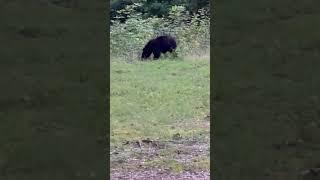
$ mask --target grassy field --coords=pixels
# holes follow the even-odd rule
[[[117,143],[126,140],[138,139],[147,137],[155,139],[168,139],[174,134],[178,133],[188,136],[192,136],[201,133],[201,131],[186,131],[183,129],[171,127],[182,120],[186,123],[192,123],[209,115],[209,88],[210,82],[209,63],[208,59],[201,59],[193,60],[189,60],[180,60],[178,61],[166,60],[147,62],[124,63],[119,61],[112,62],[111,67],[111,126],[112,132],[111,143]]]
[[[156,146],[166,145],[166,148],[160,148],[156,149],[160,155],[156,158],[149,159],[145,162],[140,161],[147,167],[157,167],[168,168],[175,171],[181,171],[189,169],[196,166],[203,170],[209,171],[209,148],[205,155],[190,163],[181,162],[177,159],[172,159],[177,149],[185,150],[187,154],[192,155],[192,148],[188,150],[186,143],[183,149],[176,144],[169,144],[169,140],[177,140],[180,142],[191,142],[196,139],[199,142],[203,142],[207,148],[209,145],[209,113],[210,75],[209,58],[194,58],[193,57],[177,60],[163,59],[159,61],[149,61],[141,62],[137,61],[129,63],[119,60],[112,60],[111,67],[111,105],[110,109],[111,113],[111,151],[121,151],[119,156],[111,155],[111,162],[113,167],[125,165],[130,166],[131,162],[123,162],[119,163],[119,159],[126,159],[138,155],[132,151],[125,157],[125,149],[130,149],[130,144],[134,144],[134,142],[147,142],[146,138],[151,142],[156,142]],[[201,149],[201,145],[192,144]]]

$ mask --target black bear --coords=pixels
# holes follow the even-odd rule
[[[161,53],[171,52],[169,53],[171,53],[176,49],[177,45],[175,40],[173,37],[166,35],[164,36],[160,36],[156,38],[151,40],[147,43],[143,49],[142,55],[141,58],[142,60],[145,59],[149,58],[153,52],[153,54],[154,60],[159,58]]]

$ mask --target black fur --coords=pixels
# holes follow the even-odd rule
[[[154,59],[158,59],[162,53],[170,52],[171,53],[175,50],[177,46],[176,41],[173,37],[169,36],[165,35],[167,36],[160,36],[156,38],[151,40],[147,43],[143,49],[141,60],[149,58],[153,53]]]

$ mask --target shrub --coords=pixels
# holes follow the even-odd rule
[[[187,55],[202,54],[204,50],[208,50],[210,45],[210,35],[209,31],[210,23],[210,19],[205,14],[205,10],[201,9],[195,14],[191,14],[186,10],[184,6],[172,6],[169,12],[169,16],[166,18],[153,17],[143,18],[142,14],[135,10],[143,4],[136,3],[127,6],[123,9],[118,11],[119,16],[116,17],[116,20],[112,20],[112,24],[110,28],[110,49],[111,57],[116,57],[131,61],[140,57],[142,49],[147,41],[155,37],[161,35],[168,34],[176,37],[178,44],[177,53],[181,56]],[[120,21],[123,17],[127,17],[126,21],[122,23]]]

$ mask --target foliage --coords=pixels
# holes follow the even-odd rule
[[[166,17],[169,15],[170,9],[173,6],[182,6],[186,7],[186,10],[191,11],[189,12],[195,13],[200,9],[205,9],[209,11],[209,0],[112,0],[111,3],[111,19],[114,19],[115,16],[117,16],[117,11],[121,9],[125,8],[126,5],[131,5],[134,3],[143,3],[137,11],[143,13],[144,18],[145,17],[150,17],[154,16],[161,17]],[[127,18],[125,18],[121,20],[125,20]]]
[[[115,20],[111,20],[112,23],[110,31],[110,36],[111,56],[124,58],[128,60],[137,59],[140,55],[143,47],[147,41],[159,35],[168,34],[172,35],[177,38],[178,46],[177,51],[179,55],[202,54],[209,49],[210,39],[209,26],[210,28],[210,20],[205,9],[199,9],[198,13],[194,14],[189,13],[184,6],[171,6],[169,10],[169,14],[167,18],[154,16],[152,17],[144,18],[141,12],[136,11],[144,4],[140,3],[133,3],[132,5],[128,5],[123,9],[117,11],[118,15]],[[128,18],[125,22],[121,21],[124,17]]]

